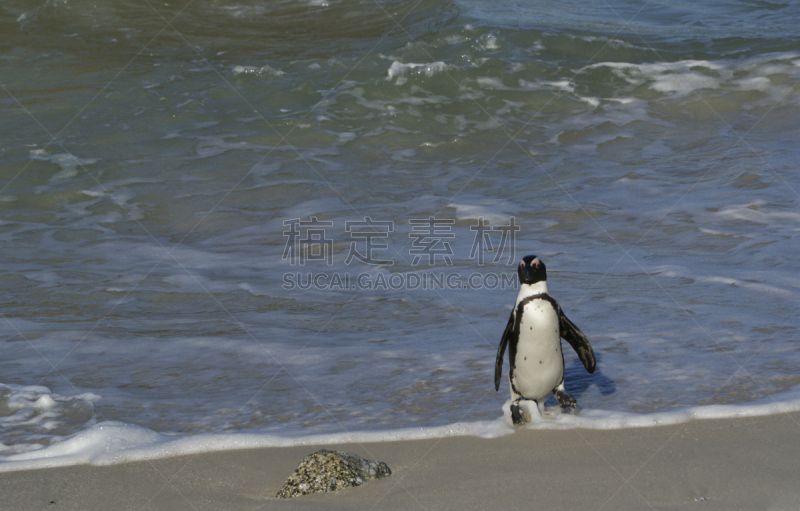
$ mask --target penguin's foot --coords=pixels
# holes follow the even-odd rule
[[[512,402],[510,408],[512,421],[515,426],[520,426],[525,424],[531,422],[531,418],[527,411],[520,407],[519,400]]]
[[[518,402],[513,402],[510,407],[511,415],[513,424],[517,426],[525,424]]]
[[[554,392],[555,397],[558,401],[561,408],[564,413],[571,413],[577,408],[577,404],[576,400],[565,391],[557,388]]]

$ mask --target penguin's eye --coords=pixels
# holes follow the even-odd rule
[[[520,264],[521,267],[524,267],[525,265],[524,261],[521,261]]]

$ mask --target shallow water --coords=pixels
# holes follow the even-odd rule
[[[0,278],[2,282],[0,438],[10,455],[54,443],[108,420],[175,434],[252,432],[267,435],[328,435],[495,420],[507,395],[492,388],[494,353],[517,292],[512,287],[517,259],[532,252],[548,263],[550,291],[594,345],[599,371],[589,376],[569,351],[566,386],[587,412],[656,413],[692,406],[748,403],[796,388],[798,326],[798,136],[800,61],[797,6],[780,3],[611,3],[609,9],[573,2],[336,2],[197,2],[150,7],[122,1],[105,2],[19,0],[0,5],[1,162],[0,171]],[[502,226],[520,227],[504,243]],[[475,231],[480,219],[497,230]]]

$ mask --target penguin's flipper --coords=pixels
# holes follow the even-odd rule
[[[580,360],[586,369],[590,374],[594,372],[596,364],[594,353],[589,341],[579,328],[567,318],[561,309],[559,312],[560,332],[561,337],[565,339],[572,347],[577,354]]]
[[[515,311],[512,311],[508,322],[500,342],[497,352],[495,368],[495,376],[494,380],[497,392],[499,389],[502,372],[503,359],[506,348],[514,329],[514,321]]]

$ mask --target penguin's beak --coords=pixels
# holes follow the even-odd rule
[[[534,266],[534,262],[527,264],[524,260],[520,264],[520,277],[522,282],[529,280],[530,274]]]

